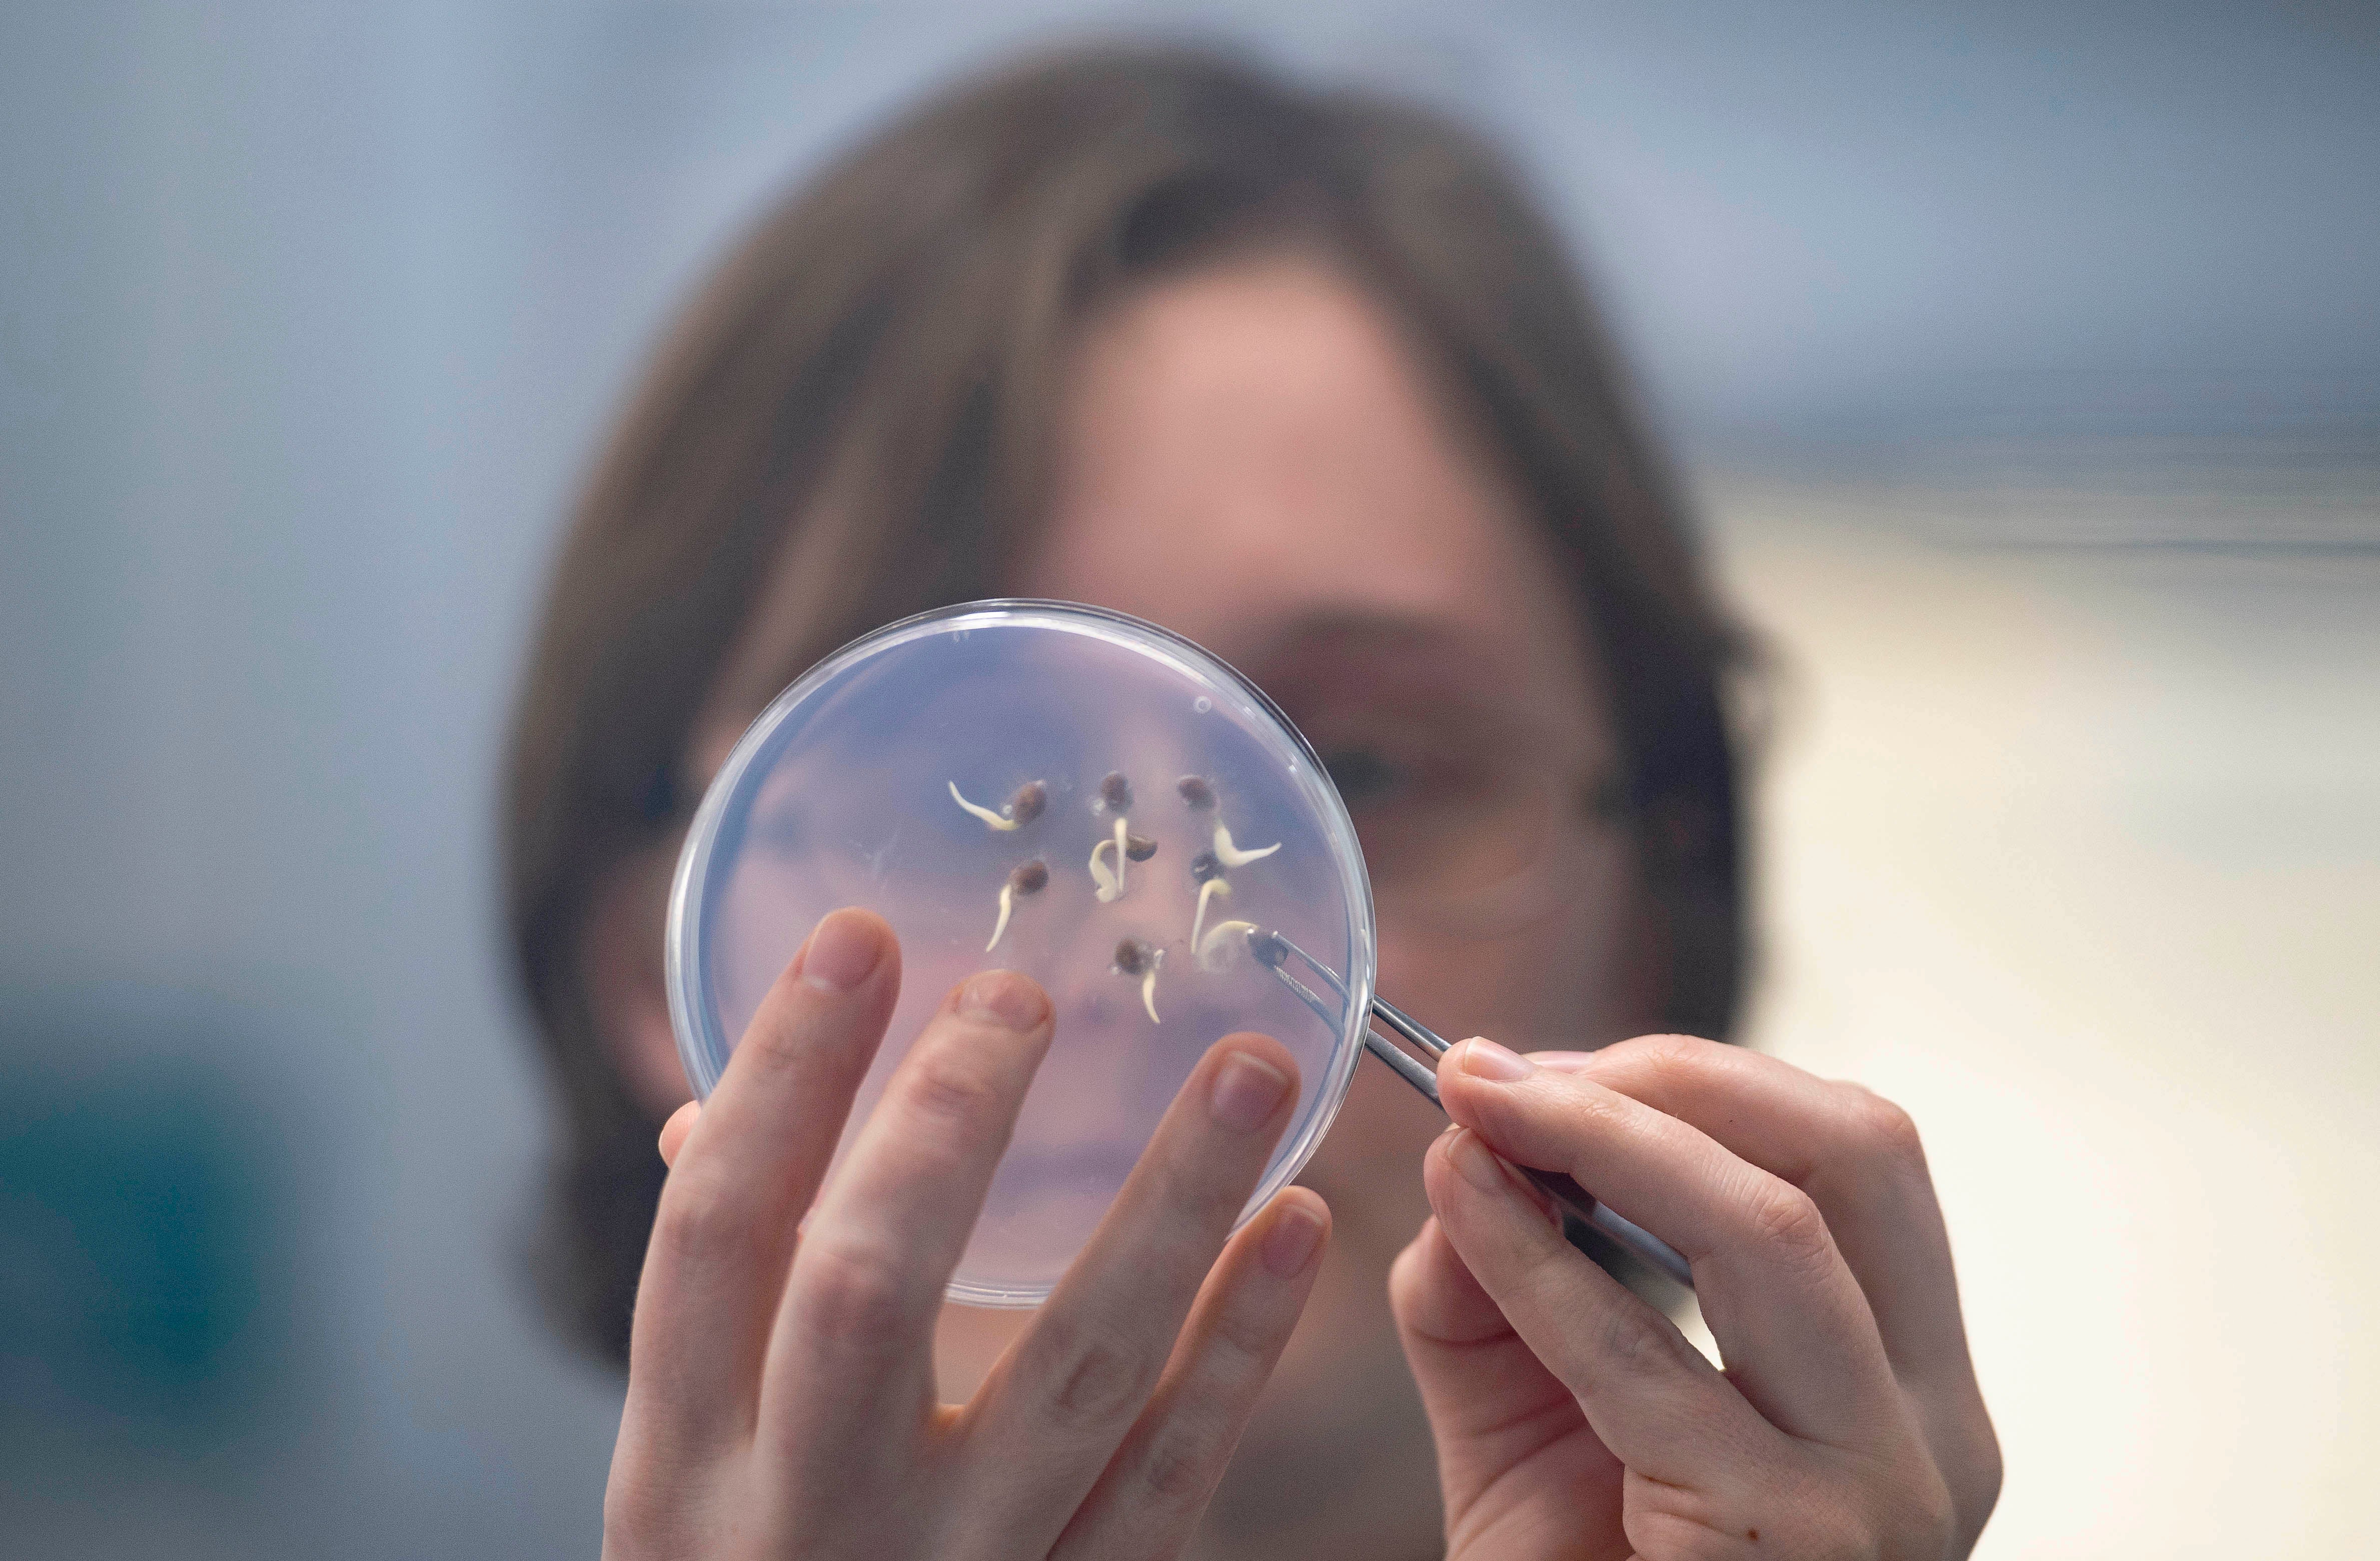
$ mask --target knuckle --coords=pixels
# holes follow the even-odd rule
[[[1226,1392],[1236,1390],[1259,1374],[1281,1339],[1282,1331],[1276,1317],[1267,1311],[1252,1306],[1226,1306],[1216,1319],[1205,1346],[1210,1373]]]
[[[1906,1483],[1888,1499],[1888,1509],[1874,1525],[1889,1538],[1877,1553],[1887,1555],[1941,1555],[1947,1550],[1956,1528],[1955,1509],[1949,1490],[1939,1475],[1928,1467],[1925,1478]]]
[[[1963,1453],[1954,1459],[1955,1467],[1946,1474],[1953,1506],[1959,1516],[1962,1533],[1978,1533],[1996,1507],[2005,1475],[2002,1456],[1995,1432],[1978,1404],[1974,1424],[1967,1431]]]
[[[1951,1546],[1958,1521],[1950,1493],[1937,1469],[1923,1457],[1888,1457],[1880,1460],[1846,1459],[1830,1464],[1803,1482],[1786,1505],[1796,1514],[1797,1547],[1791,1553],[1846,1558],[1939,1556],[1965,1552]]]
[[[897,1257],[878,1242],[834,1238],[821,1231],[807,1237],[795,1268],[795,1295],[810,1337],[868,1351],[889,1346],[904,1337],[917,1304]]]
[[[907,1064],[904,1093],[910,1108],[936,1121],[950,1124],[973,1124],[1000,1107],[1002,1093],[997,1079],[979,1053],[952,1045],[927,1045]]]
[[[650,1238],[661,1262],[674,1268],[699,1267],[743,1247],[749,1239],[740,1209],[722,1187],[681,1170],[672,1175],[656,1216]]]
[[[1176,1510],[1194,1508],[1204,1502],[1221,1470],[1218,1451],[1224,1431],[1202,1416],[1168,1425],[1148,1446],[1140,1471],[1140,1483],[1160,1508]]]
[[[1154,1370],[1144,1352],[1107,1327],[1045,1318],[1046,1334],[1038,1339],[1040,1361],[1048,1386],[1048,1407],[1050,1418],[1061,1426],[1078,1430],[1106,1427],[1135,1414],[1153,1386]]]
[[[1620,1373],[1637,1378],[1670,1377],[1688,1365],[1684,1358],[1693,1349],[1672,1325],[1642,1302],[1614,1306],[1595,1330],[1593,1357],[1568,1369],[1578,1380],[1566,1383],[1578,1397],[1600,1380]]]
[[[1712,1043],[1677,1033],[1646,1036],[1626,1044],[1640,1049],[1644,1066],[1658,1076],[1680,1077],[1699,1073],[1708,1065]]]
[[[1772,1179],[1754,1195],[1750,1215],[1751,1229],[1763,1252],[1799,1267],[1820,1268],[1832,1260],[1833,1240],[1816,1203],[1803,1190],[1780,1180]]]
[[[1914,1119],[1897,1104],[1859,1085],[1848,1086],[1847,1112],[1852,1141],[1863,1153],[1903,1167],[1923,1168],[1925,1159],[1922,1139]]]
[[[740,1055],[748,1052],[762,1071],[771,1074],[800,1068],[808,1049],[805,1032],[801,1026],[780,1020],[773,1022],[759,1022],[752,1024],[737,1045],[736,1053]]]

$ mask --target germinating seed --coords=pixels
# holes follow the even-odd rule
[[[1099,794],[1102,801],[1109,809],[1119,812],[1128,810],[1132,804],[1132,790],[1128,779],[1120,771],[1111,771],[1100,781]]]
[[[953,781],[948,782],[951,797],[965,811],[984,822],[988,828],[997,831],[1011,831],[1020,827],[1021,819],[1006,817],[991,809],[971,802],[961,793]]]
[[[1230,883],[1219,877],[1208,879],[1202,886],[1197,900],[1191,938],[1191,945],[1194,950],[1200,947],[1201,933],[1210,900],[1216,897],[1230,898],[1232,891]]]
[[[1237,867],[1270,855],[1281,849],[1280,843],[1254,850],[1243,850],[1235,846],[1228,828],[1219,822],[1214,829],[1213,845],[1214,853],[1225,867]]]
[[[997,947],[1010,921],[1015,899],[1034,894],[1047,885],[1049,874],[1045,864],[1036,858],[1014,868],[999,892],[997,919],[993,932],[984,950],[988,954]]]
[[[1140,979],[1140,992],[1145,1009],[1153,1023],[1162,1023],[1154,1006],[1154,989],[1160,967],[1163,959],[1163,951],[1140,939],[1128,938],[1119,941],[1116,948],[1114,968],[1128,977],[1137,975]]]
[[[1249,938],[1259,930],[1255,923],[1240,920],[1228,920],[1216,924],[1195,947],[1195,959],[1199,968],[1211,973],[1225,969],[1234,949],[1249,949]]]
[[[1127,838],[1124,850],[1126,857],[1132,862],[1146,862],[1157,853],[1159,843],[1153,837],[1131,833]]]
[[[1201,775],[1190,774],[1181,777],[1176,783],[1176,789],[1185,805],[1192,809],[1203,810],[1212,808],[1216,803],[1216,793],[1212,783]]]

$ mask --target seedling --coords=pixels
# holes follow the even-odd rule
[[[1213,836],[1213,853],[1223,867],[1234,868],[1269,856],[1281,849],[1279,842],[1259,849],[1245,850],[1236,847],[1227,826],[1218,822]]]
[[[1003,832],[1014,830],[1030,822],[1044,811],[1047,802],[1047,786],[1040,780],[1029,781],[1019,787],[1002,809],[997,811],[971,802],[959,792],[954,781],[948,782],[951,795],[963,809],[980,819],[991,829]]]
[[[984,950],[989,954],[998,945],[1010,921],[1014,901],[1018,898],[1036,894],[1047,885],[1050,877],[1046,864],[1038,858],[1020,865],[1013,870],[1000,890],[998,917],[993,933]]]
[[[1232,948],[1248,949],[1250,938],[1259,930],[1255,923],[1239,920],[1229,920],[1219,923],[1194,944],[1196,962],[1201,970],[1214,974],[1226,969]]]
[[[1087,867],[1096,885],[1095,898],[1102,903],[1111,902],[1123,895],[1126,889],[1126,863],[1131,860],[1130,848],[1132,838],[1128,832],[1125,819],[1120,817],[1115,820],[1112,837],[1101,839],[1093,848]],[[1114,865],[1111,869],[1101,858],[1111,851],[1114,853]]]
[[[1096,898],[1104,904],[1123,896],[1128,887],[1128,862],[1146,862],[1156,854],[1160,843],[1152,837],[1130,832],[1124,814],[1133,801],[1129,780],[1120,771],[1111,771],[1101,780],[1096,811],[1106,810],[1115,813],[1112,839],[1102,839],[1091,851],[1087,867],[1096,885]],[[1112,866],[1101,858],[1112,849]]]
[[[1141,994],[1145,1009],[1153,1023],[1162,1023],[1154,1007],[1153,993],[1159,968],[1162,962],[1164,951],[1141,939],[1127,938],[1119,941],[1115,949],[1113,968],[1125,976],[1139,976]]]
[[[1210,899],[1220,896],[1228,899],[1232,892],[1229,883],[1220,877],[1211,877],[1202,883],[1197,899],[1191,940],[1194,950],[1200,946],[1200,937]]]

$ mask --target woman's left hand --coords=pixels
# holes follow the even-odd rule
[[[1446,1107],[1457,1123],[1430,1151],[1425,1175],[1435,1215],[1393,1269],[1391,1301],[1438,1442],[1450,1557],[1630,1556],[1654,1561],[1745,1556],[1964,1557],[1999,1490],[2000,1458],[1967,1352],[1947,1238],[1915,1132],[1906,1114],[1862,1088],[1819,1080],[1779,1060],[1704,1041],[1665,1036],[1527,1059],[1477,1039],[1451,1049],[1438,1071]],[[1728,1365],[1715,1368],[1662,1316],[1569,1246],[1548,1220],[1542,1197],[1503,1162],[1566,1171],[1620,1214],[1666,1239],[1691,1260],[1704,1316]]]

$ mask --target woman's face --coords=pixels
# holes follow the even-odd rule
[[[1637,952],[1633,853],[1584,804],[1617,756],[1604,691],[1574,602],[1521,494],[1443,405],[1385,314],[1324,266],[1285,259],[1216,270],[1151,288],[1107,318],[1084,343],[1065,409],[1050,523],[1009,585],[1017,593],[1096,602],[1155,621],[1213,649],[1272,694],[1326,757],[1357,820],[1379,902],[1379,991],[1451,1036],[1488,1034],[1522,1047],[1597,1045],[1651,1024]],[[1384,1069],[1365,1065],[1324,1147],[1303,1177],[1334,1207],[1333,1254],[1305,1322],[1215,1511],[1215,1524],[1283,1545],[1282,1525],[1323,1504],[1334,1511],[1330,1545],[1382,1555],[1426,1517],[1435,1481],[1384,1301],[1385,1267],[1428,1215],[1416,1167],[1443,1117]],[[1365,1544],[1346,1521],[1356,1507],[1382,1519],[1378,1543]],[[1356,1497],[1341,1483],[1353,1462],[1380,1482]]]
[[[1485,1033],[1517,1047],[1596,1046],[1650,1024],[1632,852],[1586,803],[1617,757],[1604,688],[1579,613],[1521,494],[1438,396],[1389,318],[1326,265],[1287,258],[1232,264],[1152,286],[1109,313],[1082,342],[1061,419],[1052,513],[1004,589],[1114,607],[1177,631],[1218,652],[1274,696],[1327,759],[1358,824],[1379,903],[1379,991],[1451,1037]],[[1283,1544],[1318,1504],[1331,1525],[1306,1553],[1393,1554],[1417,1533],[1434,1541],[1435,1472],[1384,1301],[1386,1266],[1427,1216],[1417,1164],[1444,1118],[1385,1070],[1363,1066],[1335,1126],[1304,1178],[1335,1210],[1332,1253],[1306,1319],[1215,1510],[1209,1531]],[[942,1341],[947,1392],[966,1392],[1017,1320],[954,1311]],[[691,768],[705,776],[757,709],[734,697],[702,723]],[[767,663],[772,625],[759,622],[740,655]],[[783,580],[762,600],[788,600],[801,586]]]

